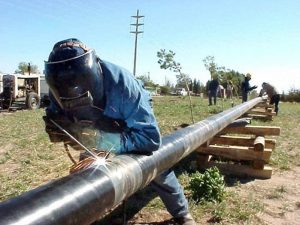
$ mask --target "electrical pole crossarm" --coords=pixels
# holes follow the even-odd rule
[[[145,16],[132,16],[130,17],[137,18],[143,18]]]
[[[129,32],[132,33],[139,34],[144,32],[141,31],[137,31],[139,32],[133,31]]]
[[[129,25],[136,26],[140,26],[145,24],[143,23],[138,23],[140,24],[134,23],[136,24],[131,24]]]

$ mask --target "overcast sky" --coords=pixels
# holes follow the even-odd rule
[[[252,76],[251,84],[261,85],[263,81],[273,83],[280,91],[292,88],[300,88],[300,0],[294,0],[205,0],[105,0],[54,0],[50,1],[34,0],[0,0],[0,72],[5,73],[11,73],[16,70],[19,62],[31,62],[39,66],[39,71],[43,71],[44,64],[54,44],[61,40],[73,37],[79,39],[90,47],[94,48],[100,57],[133,71],[134,35],[129,31],[135,29],[129,25],[136,22],[130,17],[136,14],[137,9],[145,18],[141,21],[144,25],[141,30],[145,33],[138,35],[138,47],[137,74],[141,75],[149,73],[152,80],[160,84],[164,84],[165,80],[175,81],[175,76],[171,71],[160,70],[156,53],[161,49],[172,50],[176,53],[175,60],[181,63],[184,72],[204,83],[209,79],[209,73],[205,68],[202,61],[207,55],[214,56],[218,65],[244,73],[250,72]]]

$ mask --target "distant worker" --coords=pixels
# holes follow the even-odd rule
[[[280,95],[277,90],[274,86],[268,83],[264,82],[262,84],[262,88],[260,92],[259,96],[264,96],[262,95],[267,94],[270,101],[270,104],[272,105],[274,104],[275,106],[275,111],[277,116],[278,114],[279,109],[278,105],[280,100]]]
[[[218,77],[215,74],[213,77],[213,80],[210,81],[208,85],[208,90],[209,102],[209,106],[213,105],[212,104],[212,98],[214,98],[214,105],[216,105],[217,93],[219,85]]]
[[[251,87],[249,82],[251,79],[251,74],[249,73],[247,73],[243,82],[242,83],[242,88],[241,86],[242,92],[242,102],[246,102],[248,99],[248,93],[252,90],[256,89],[258,87],[255,85]]]
[[[230,79],[227,83],[226,91],[226,95],[227,99],[232,99],[233,95],[233,84],[231,80]]]
[[[225,98],[226,94],[225,91],[225,87],[224,89],[223,85],[219,84],[218,88],[217,93],[220,93],[216,95],[219,96],[221,98]]]

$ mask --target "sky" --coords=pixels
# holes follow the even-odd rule
[[[12,73],[17,69],[19,62],[30,62],[38,66],[39,70],[43,71],[44,63],[56,42],[69,38],[77,38],[96,51],[101,58],[121,66],[133,73],[134,49],[134,34],[129,32],[135,29],[131,24],[136,22],[133,17],[139,9],[139,14],[145,16],[140,22],[145,24],[139,28],[143,33],[138,35],[136,75],[150,75],[151,80],[162,85],[168,80],[175,84],[175,72],[160,69],[156,54],[161,49],[171,50],[176,53],[175,60],[181,64],[183,72],[205,84],[210,77],[209,72],[204,68],[203,59],[207,56],[214,56],[217,65],[243,73],[252,73],[252,79],[250,84],[261,86],[261,82],[268,82],[274,85],[280,92],[300,87],[300,0],[185,0],[54,0],[50,1],[34,0],[0,0],[0,73]]]

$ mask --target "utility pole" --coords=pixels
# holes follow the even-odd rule
[[[31,72],[31,66],[29,62],[28,64],[28,72],[29,76]]]
[[[136,73],[136,64],[137,48],[137,40],[138,34],[140,34],[144,32],[139,30],[139,26],[145,25],[143,23],[139,23],[139,19],[144,17],[145,16],[140,16],[139,14],[139,10],[137,10],[137,14],[135,16],[131,16],[131,17],[136,19],[136,22],[132,24],[129,25],[134,26],[135,26],[135,31],[131,31],[130,33],[134,33],[135,35],[135,40],[134,57],[134,61],[133,74],[135,77]]]

